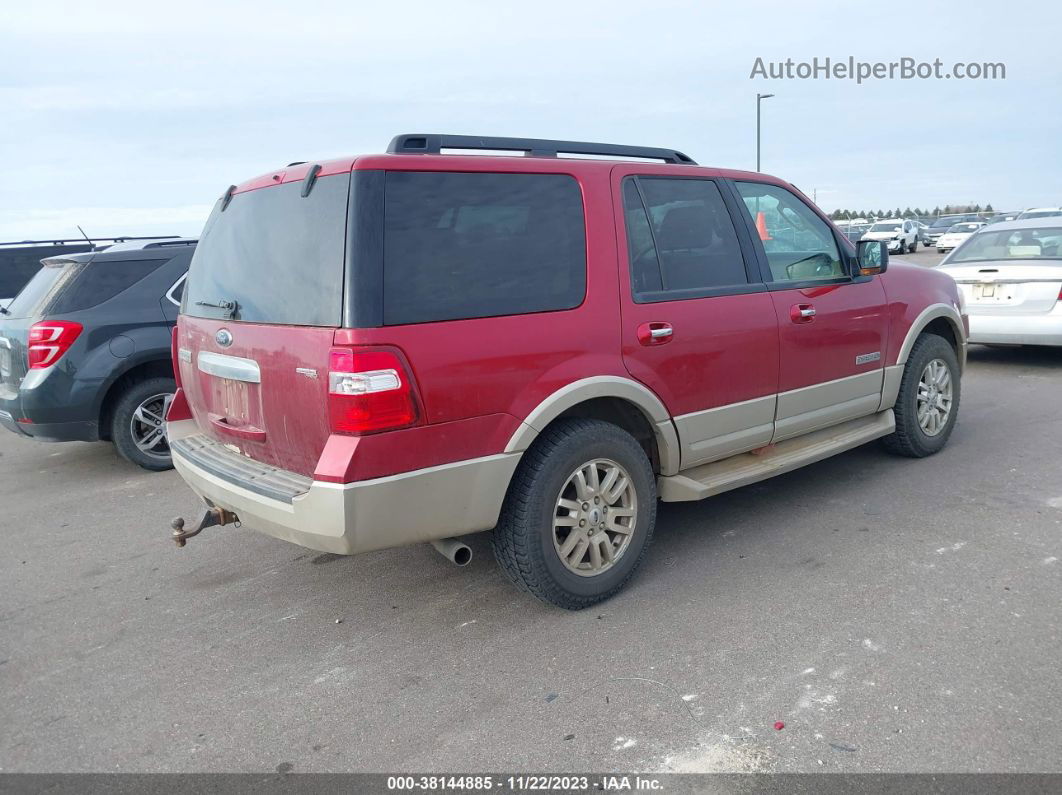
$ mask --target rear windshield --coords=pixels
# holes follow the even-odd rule
[[[385,189],[383,322],[387,325],[417,323],[570,309],[582,303],[586,282],[585,229],[581,191],[575,179],[567,175],[533,174],[416,172],[387,172]]]
[[[184,291],[182,310],[187,315],[206,318],[230,318],[230,311],[216,306],[227,301],[237,304],[233,319],[257,323],[316,326],[337,326],[341,325],[347,200],[350,174],[319,177],[308,197],[301,197],[302,181],[235,194],[223,212],[219,201],[206,224],[192,260]]]
[[[1062,256],[1062,226],[1031,229],[994,231],[990,229],[978,233],[970,239],[949,258],[948,264],[992,260],[996,261],[1011,260],[1022,260],[1024,264],[1041,260],[1047,264],[1057,265]]]
[[[58,261],[41,267],[14,299],[8,307],[8,315],[17,318],[39,317],[56,296],[60,294],[76,275],[81,266],[71,261]]]

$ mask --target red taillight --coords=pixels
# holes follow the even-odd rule
[[[83,326],[79,323],[68,321],[42,321],[34,324],[29,328],[28,339],[28,363],[30,369],[43,369],[55,364],[67,351],[83,330]]]
[[[342,348],[332,348],[329,359],[329,410],[332,430],[337,433],[352,434],[363,434],[408,427],[418,422],[417,397],[409,370],[397,353],[386,350],[361,350]]]
[[[171,332],[171,364],[174,374],[175,381],[178,388],[182,386],[180,369],[178,357],[178,330],[175,325]]]

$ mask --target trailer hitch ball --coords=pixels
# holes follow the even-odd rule
[[[184,547],[188,539],[197,535],[208,527],[239,523],[237,515],[222,508],[216,507],[209,507],[193,528],[185,530],[185,521],[182,516],[174,518],[171,522],[172,533],[171,537],[178,548]]]

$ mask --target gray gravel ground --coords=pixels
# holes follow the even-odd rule
[[[170,517],[195,514],[197,502],[174,473],[145,474],[119,460],[107,444],[46,445],[0,433],[0,524],[7,550],[0,560],[0,768],[7,771],[332,771],[487,770],[1062,771],[1062,640],[1059,633],[1062,572],[1062,352],[973,348],[958,426],[946,451],[921,462],[892,458],[873,445],[703,503],[661,506],[655,543],[641,575],[624,594],[594,610],[572,614],[537,604],[502,581],[483,535],[472,540],[477,557],[467,569],[457,570],[426,546],[344,558],[310,552],[242,529],[211,530],[178,551],[166,539]]]

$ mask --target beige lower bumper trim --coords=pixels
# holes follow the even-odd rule
[[[173,464],[195,493],[211,503],[236,513],[244,526],[304,547],[339,554],[354,554],[462,535],[492,528],[496,523],[509,482],[521,456],[517,452],[469,460],[352,484],[335,484],[315,481],[309,490],[289,504],[248,491],[202,469],[175,454]]]

